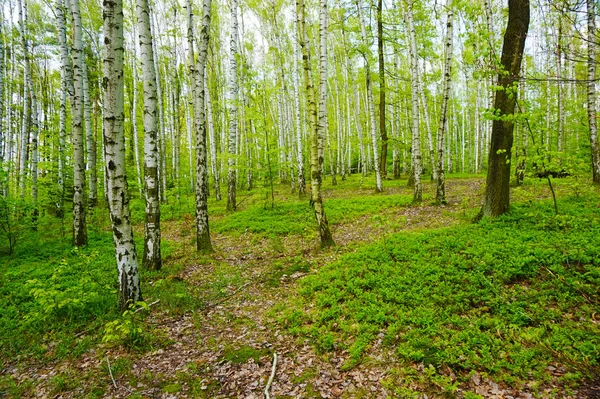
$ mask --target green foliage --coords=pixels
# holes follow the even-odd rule
[[[143,347],[147,340],[147,334],[144,333],[143,325],[140,320],[136,317],[136,311],[139,309],[149,310],[148,305],[144,302],[137,302],[135,306],[136,310],[128,310],[124,311],[121,318],[108,322],[104,327],[104,333],[102,338],[102,342],[111,345],[123,345],[130,348],[138,348]]]
[[[235,348],[228,345],[224,350],[222,356],[223,360],[231,362],[235,364],[241,364],[247,362],[251,358],[258,363],[261,357],[266,356],[270,353],[267,349],[256,349],[249,346],[243,346],[239,348]]]
[[[544,369],[553,362],[567,364],[574,370],[584,373],[599,365],[600,339],[593,316],[597,309],[600,268],[600,247],[594,244],[600,231],[600,220],[594,195],[562,201],[563,215],[554,215],[550,204],[516,206],[508,217],[444,230],[397,234],[381,242],[367,246],[303,279],[296,305],[281,309],[280,321],[289,331],[311,337],[318,350],[346,349],[349,355],[345,367],[351,367],[360,361],[368,346],[383,332],[383,344],[392,347],[399,358],[407,362],[421,362],[435,371],[444,364],[456,370],[481,370],[512,383],[532,375],[541,381],[549,378]]]

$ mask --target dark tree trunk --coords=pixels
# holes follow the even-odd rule
[[[494,108],[498,118],[493,121],[486,185],[485,200],[482,212],[484,216],[496,217],[507,212],[510,204],[509,189],[511,154],[513,142],[513,131],[514,125],[512,117],[517,99],[518,87],[514,84],[517,80],[520,72],[525,43],[529,25],[530,15],[529,0],[509,0],[509,13],[507,27],[505,33],[501,60],[502,70],[498,76],[498,84],[501,88],[495,92]]]

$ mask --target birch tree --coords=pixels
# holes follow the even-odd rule
[[[409,1],[406,12],[407,27],[409,35],[410,49],[411,73],[411,109],[412,113],[411,117],[412,123],[412,179],[414,183],[414,201],[422,201],[422,187],[421,180],[422,166],[419,122],[419,77],[418,58],[416,40],[416,34],[413,19],[413,11],[414,1]]]
[[[373,163],[376,180],[376,191],[381,192],[383,191],[380,165],[379,160],[377,138],[377,129],[374,111],[374,101],[371,82],[370,61],[370,56],[369,43],[367,37],[364,19],[363,18],[361,5],[359,0],[357,0],[356,4],[358,12],[360,26],[361,30],[362,46],[362,52],[365,64],[365,73],[367,96],[367,106],[372,143],[373,155]]]
[[[158,146],[158,119],[157,110],[158,94],[156,85],[157,79],[154,61],[154,51],[150,23],[150,10],[148,0],[137,0],[136,3],[138,23],[142,73],[144,85],[144,117],[143,121],[144,131],[144,185],[145,207],[144,240],[144,249],[142,265],[147,269],[158,270],[162,267],[161,250],[160,207],[160,184],[158,178],[159,151]]]
[[[71,99],[73,95],[73,73],[67,45],[66,30],[66,21],[64,0],[57,0],[56,5],[56,18],[58,29],[58,37],[59,41],[61,66],[60,70],[61,82],[61,87],[59,117],[59,129],[58,180],[60,196],[58,206],[59,215],[63,215],[63,204],[65,192],[65,162],[66,140],[67,108],[67,94]]]
[[[444,81],[443,92],[437,138],[437,152],[438,156],[437,161],[436,182],[436,202],[439,204],[446,203],[445,192],[444,157],[444,136],[446,131],[448,103],[449,103],[452,67],[453,35],[453,12],[452,5],[448,3],[445,49],[445,58],[443,76]]]
[[[292,74],[293,84],[294,109],[295,129],[296,135],[295,139],[296,143],[298,177],[298,193],[300,198],[303,198],[306,194],[306,186],[304,170],[303,144],[302,135],[301,111],[300,104],[299,75],[298,63],[300,40],[297,29],[294,29],[293,54]]]
[[[123,43],[123,5],[122,0],[105,0],[104,5],[104,42],[105,46],[103,87],[104,91],[103,124],[104,148],[104,159],[106,167],[107,186],[106,194],[112,226],[117,265],[119,284],[119,301],[121,309],[125,309],[142,299],[137,257],[130,218],[129,199],[125,166],[125,153],[123,124],[124,118]]]
[[[31,74],[29,50],[27,26],[27,11],[26,4],[21,0],[17,3],[19,10],[19,20],[22,46],[23,50],[23,61],[24,65],[23,72],[23,115],[20,141],[19,160],[19,169],[17,177],[20,198],[24,198],[25,192],[25,175],[26,171],[27,147],[30,131],[31,120],[30,87],[29,82],[31,79]]]
[[[73,33],[73,45],[72,49],[73,65],[73,73],[74,91],[72,105],[72,122],[73,164],[74,168],[73,181],[73,246],[83,246],[87,245],[86,212],[84,202],[85,174],[84,147],[84,134],[83,117],[84,111],[83,78],[84,58],[82,38],[82,25],[79,4],[79,0],[69,0],[71,10]]]
[[[231,25],[230,48],[230,61],[229,94],[228,102],[230,122],[229,129],[229,143],[228,147],[229,151],[228,166],[228,192],[227,211],[236,211],[236,164],[235,157],[237,153],[237,137],[238,123],[237,118],[238,104],[238,90],[237,67],[238,41],[238,22],[237,18],[238,0],[231,0]]]
[[[596,41],[595,10],[595,0],[587,0],[587,29],[588,33],[587,44],[588,55],[587,70],[587,109],[592,157],[592,175],[594,183],[600,183],[600,150],[598,141],[597,118],[596,74]]]
[[[320,55],[321,85],[320,92],[321,110],[320,119],[317,123],[317,112],[315,100],[315,92],[311,70],[309,45],[305,25],[305,8],[303,0],[296,0],[296,25],[302,51],[303,66],[308,108],[310,136],[311,195],[311,204],[314,210],[317,223],[322,247],[333,246],[334,242],[330,231],[323,204],[321,189],[322,179],[324,148],[324,133],[322,129],[327,121],[323,115],[326,111],[322,107],[326,102],[327,89],[326,78],[327,55],[326,51],[327,39],[327,0],[320,0]]]
[[[189,60],[190,78],[192,89],[194,116],[193,126],[196,140],[196,195],[196,238],[197,250],[201,252],[211,252],[212,248],[209,231],[208,208],[208,181],[207,144],[205,102],[205,71],[208,49],[210,21],[210,0],[203,0],[201,28],[198,37],[198,59],[196,60],[194,54],[195,42],[193,28],[193,13],[190,0],[187,4],[189,17],[188,30]]]

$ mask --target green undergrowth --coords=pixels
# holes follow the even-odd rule
[[[211,227],[213,232],[240,234],[247,232],[273,237],[292,234],[302,235],[313,234],[315,229],[314,213],[307,199],[303,201],[294,200],[283,203],[278,203],[273,207],[266,207],[257,204],[249,208],[215,221]],[[330,224],[336,224],[354,220],[366,215],[378,213],[386,209],[405,207],[412,205],[412,195],[390,195],[382,194],[329,199],[325,201],[325,210]]]
[[[87,247],[73,248],[67,240],[42,241],[31,233],[13,255],[2,258],[3,264],[0,275],[0,345],[0,362],[7,363],[33,358],[42,359],[56,359],[77,357],[99,343],[124,344],[132,349],[144,350],[158,344],[143,321],[145,312],[123,314],[117,308],[117,274],[111,233],[90,233]],[[181,281],[169,278],[184,266],[170,263],[160,271],[141,270],[142,292],[147,303],[157,300],[172,312],[181,313],[198,307],[198,301],[194,300],[191,287]],[[162,246],[163,256],[169,257],[173,246],[165,239]],[[142,242],[138,238],[136,248],[143,248]]]
[[[545,368],[550,365],[563,365],[569,371],[561,378],[566,382],[579,379],[598,370],[600,359],[600,331],[598,324],[600,273],[600,214],[597,195],[560,200],[561,215],[554,215],[552,202],[522,204],[513,207],[510,215],[473,224],[431,231],[398,233],[346,255],[302,280],[298,295],[292,301],[275,307],[274,314],[291,333],[310,338],[319,351],[343,351],[347,358],[344,368],[350,368],[366,359],[380,337],[382,345],[392,349],[401,364],[423,363],[426,367],[440,370],[446,366],[465,377],[473,370],[483,372],[512,385],[532,378],[540,383],[551,379]]]

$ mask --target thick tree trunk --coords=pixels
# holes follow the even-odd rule
[[[447,25],[445,47],[444,79],[443,96],[441,107],[440,118],[437,137],[437,151],[438,155],[436,177],[436,202],[439,204],[446,203],[445,192],[444,159],[444,138],[447,121],[447,112],[450,95],[451,74],[453,43],[453,11],[450,5],[448,5]]]
[[[136,4],[139,32],[139,39],[141,56],[142,76],[144,84],[144,117],[143,121],[144,131],[144,184],[145,206],[144,241],[143,266],[148,269],[157,270],[162,267],[161,252],[160,206],[158,166],[159,162],[157,105],[158,95],[156,83],[157,78],[154,60],[154,50],[150,24],[150,9],[148,0],[137,0]]]
[[[83,119],[84,111],[83,80],[84,56],[82,38],[82,26],[79,5],[79,0],[70,0],[73,29],[73,45],[72,49],[73,61],[73,70],[74,92],[72,107],[73,163],[74,168],[73,183],[73,246],[82,246],[87,245],[87,238],[85,199],[84,193],[85,187],[84,133]]]
[[[496,91],[494,108],[499,117],[493,121],[493,125],[490,149],[488,160],[488,172],[486,182],[485,200],[482,212],[484,216],[496,217],[508,211],[510,205],[509,186],[514,124],[512,118],[518,94],[514,87],[514,83],[518,78],[520,71],[524,48],[529,25],[530,13],[529,0],[509,0],[509,11],[507,27],[505,31],[501,62],[503,72],[498,74],[498,84],[502,89]]]
[[[323,150],[324,133],[322,129],[326,121],[325,112],[322,107],[326,105],[326,96],[327,92],[326,79],[326,57],[327,17],[326,0],[321,0],[320,21],[321,50],[320,55],[320,69],[325,78],[321,77],[321,88],[320,92],[321,112],[318,123],[315,99],[315,93],[311,71],[310,52],[305,25],[305,8],[303,0],[296,0],[296,25],[301,48],[304,72],[304,79],[306,90],[308,109],[310,136],[311,199],[310,201],[315,213],[322,248],[334,245],[334,242],[329,227],[323,204],[321,189],[323,165]]]
[[[237,176],[236,165],[238,122],[238,104],[237,58],[238,48],[238,23],[237,18],[238,0],[231,0],[231,25],[230,48],[230,66],[229,97],[228,102],[230,122],[229,142],[228,175],[228,192],[227,211],[235,211],[237,206],[236,201],[236,180]]]
[[[600,150],[598,140],[597,117],[596,74],[596,41],[595,10],[595,0],[587,0],[587,22],[588,38],[587,43],[588,57],[587,70],[588,68],[587,99],[587,105],[588,121],[590,133],[590,140],[592,156],[592,175],[594,183],[600,183]]]
[[[366,87],[367,93],[367,104],[373,152],[373,162],[376,179],[376,192],[383,192],[382,180],[377,141],[377,131],[374,110],[374,103],[371,80],[369,56],[369,44],[367,38],[365,24],[363,19],[360,1],[357,0],[356,4],[358,12],[361,29],[361,34],[364,54],[363,55],[365,62]]]
[[[105,0],[104,5],[104,41],[105,47],[103,87],[104,91],[103,127],[104,143],[104,156],[108,186],[106,192],[113,232],[119,281],[119,301],[121,309],[125,309],[142,299],[136,250],[130,218],[129,201],[125,164],[125,153],[123,123],[124,119],[123,66],[123,5],[122,0]]]
[[[196,236],[197,251],[208,252],[212,251],[209,229],[208,208],[208,181],[207,144],[205,104],[205,71],[208,49],[210,21],[210,0],[203,0],[201,28],[198,37],[198,57],[197,62],[194,56],[194,49],[193,14],[190,0],[188,0],[187,6],[189,15],[188,40],[190,55],[189,63],[194,109],[194,121],[193,126],[195,131],[196,143]]]

